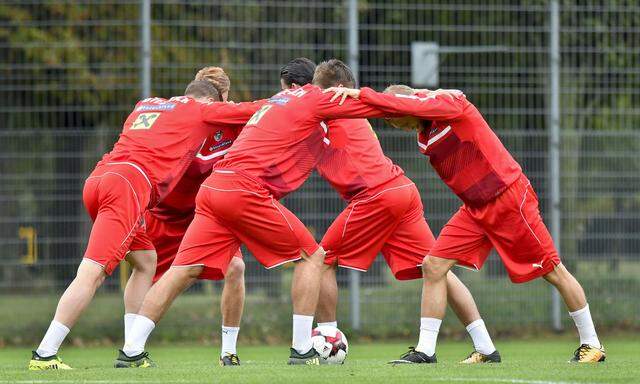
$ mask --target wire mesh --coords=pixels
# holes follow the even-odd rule
[[[90,225],[81,203],[82,184],[97,159],[113,145],[123,120],[140,94],[140,1],[60,1],[32,0],[28,1],[0,1],[0,248],[0,291],[7,295],[58,292],[68,284],[82,255]],[[561,93],[561,169],[562,259],[584,284],[596,321],[613,325],[638,324],[640,276],[640,137],[638,105],[640,97],[640,7],[623,3],[608,6],[596,1],[563,1],[560,7]],[[392,83],[411,83],[411,42],[436,42],[439,46],[439,86],[463,89],[525,169],[540,197],[542,211],[548,210],[548,183],[549,4],[545,1],[491,1],[482,3],[467,1],[359,1],[360,83],[381,89]],[[346,60],[346,9],[343,1],[152,1],[152,95],[165,96],[178,95],[199,67],[221,64],[232,77],[231,98],[238,101],[267,97],[279,89],[278,69],[294,57],[305,56],[317,61],[337,57]],[[495,254],[480,273],[459,272],[477,298],[482,314],[492,327],[505,329],[517,326],[547,327],[550,323],[550,290],[541,282],[512,286]],[[395,283],[380,257],[361,279],[362,328],[374,332],[413,328],[419,314],[420,283]],[[387,155],[402,166],[421,191],[429,223],[436,234],[460,204],[418,153],[414,136],[389,129],[376,120],[379,138]],[[297,191],[283,202],[307,224],[318,239],[345,204],[316,173]],[[246,281],[252,304],[275,300],[287,304],[290,269],[266,271],[248,255]],[[349,320],[347,285],[343,284],[339,320]],[[211,294],[220,284],[196,286],[194,294]],[[116,294],[120,287],[118,279],[110,279],[104,291]],[[340,273],[340,282],[346,283],[347,273]],[[35,258],[29,244],[38,246]]]

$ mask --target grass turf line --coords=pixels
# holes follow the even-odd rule
[[[607,363],[594,365],[579,365],[566,363],[575,345],[568,341],[509,341],[496,343],[505,361],[499,365],[463,366],[456,363],[470,352],[471,346],[466,343],[445,341],[438,348],[438,365],[392,366],[385,363],[406,350],[406,344],[373,344],[359,343],[352,346],[346,364],[342,366],[292,367],[285,364],[288,353],[287,346],[240,347],[239,351],[243,366],[226,368],[217,366],[217,348],[197,346],[152,346],[149,350],[153,359],[159,364],[160,368],[141,370],[127,369],[117,370],[110,367],[116,355],[116,348],[63,348],[60,356],[76,370],[70,371],[28,372],[26,368],[30,354],[29,350],[21,348],[0,349],[0,383],[37,384],[54,383],[118,384],[141,383],[200,383],[205,382],[262,383],[266,382],[311,383],[343,382],[354,383],[441,383],[445,382],[462,383],[566,384],[581,383],[636,383],[640,374],[637,351],[638,339],[622,340],[608,340],[607,348],[608,352]]]

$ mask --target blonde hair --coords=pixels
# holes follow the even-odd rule
[[[230,79],[221,67],[209,66],[203,68],[199,70],[195,76],[194,80],[202,80],[207,81],[213,85],[216,89],[220,95],[220,98],[224,94],[229,92],[230,86]]]
[[[400,84],[394,84],[396,85],[391,85],[387,87],[384,91],[384,93],[391,94],[413,95],[415,94],[415,90],[412,88],[406,85]]]

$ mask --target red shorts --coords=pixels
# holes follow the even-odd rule
[[[106,274],[110,275],[125,256],[135,236],[144,236],[145,229],[142,214],[147,208],[151,193],[151,186],[146,176],[133,166],[126,164],[104,164],[96,167],[86,181],[83,190],[83,201],[86,209],[94,223],[92,228],[84,258],[88,259],[102,266]]]
[[[171,266],[175,258],[182,240],[192,220],[191,216],[175,220],[168,220],[159,218],[149,211],[144,214],[146,228],[146,232],[144,236],[137,236],[130,245],[129,250],[133,251],[142,250],[155,250],[157,255],[157,263],[156,272],[153,279],[153,283],[159,280],[162,276]],[[242,257],[239,247],[234,257]]]
[[[516,283],[526,282],[551,272],[560,262],[556,248],[540,214],[537,196],[526,176],[522,176],[493,201],[481,207],[474,207],[463,205],[444,227],[430,253],[431,256],[457,260],[459,265],[479,270],[482,266],[493,247],[495,247],[503,262],[512,281]]]
[[[321,243],[327,253],[325,263],[331,265],[335,263],[340,266],[365,271],[370,267],[379,252],[381,252],[395,277],[399,280],[417,279],[422,277],[421,266],[423,260],[436,241],[424,217],[423,208],[419,192],[413,182],[403,175],[371,191],[366,196],[358,197],[351,201],[346,208],[334,221],[327,231]]]
[[[196,199],[196,214],[184,237],[173,266],[203,265],[204,269],[199,278],[216,280],[224,278],[228,264],[242,242],[262,265],[269,268],[300,259],[302,250],[309,255],[315,253],[319,247],[310,233],[299,219],[275,199],[266,189],[256,182],[246,177],[231,171],[216,170],[202,185]]]

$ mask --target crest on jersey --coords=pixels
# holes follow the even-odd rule
[[[221,130],[217,131],[214,135],[214,137],[215,141],[219,141],[221,140],[223,135],[223,131]]]

